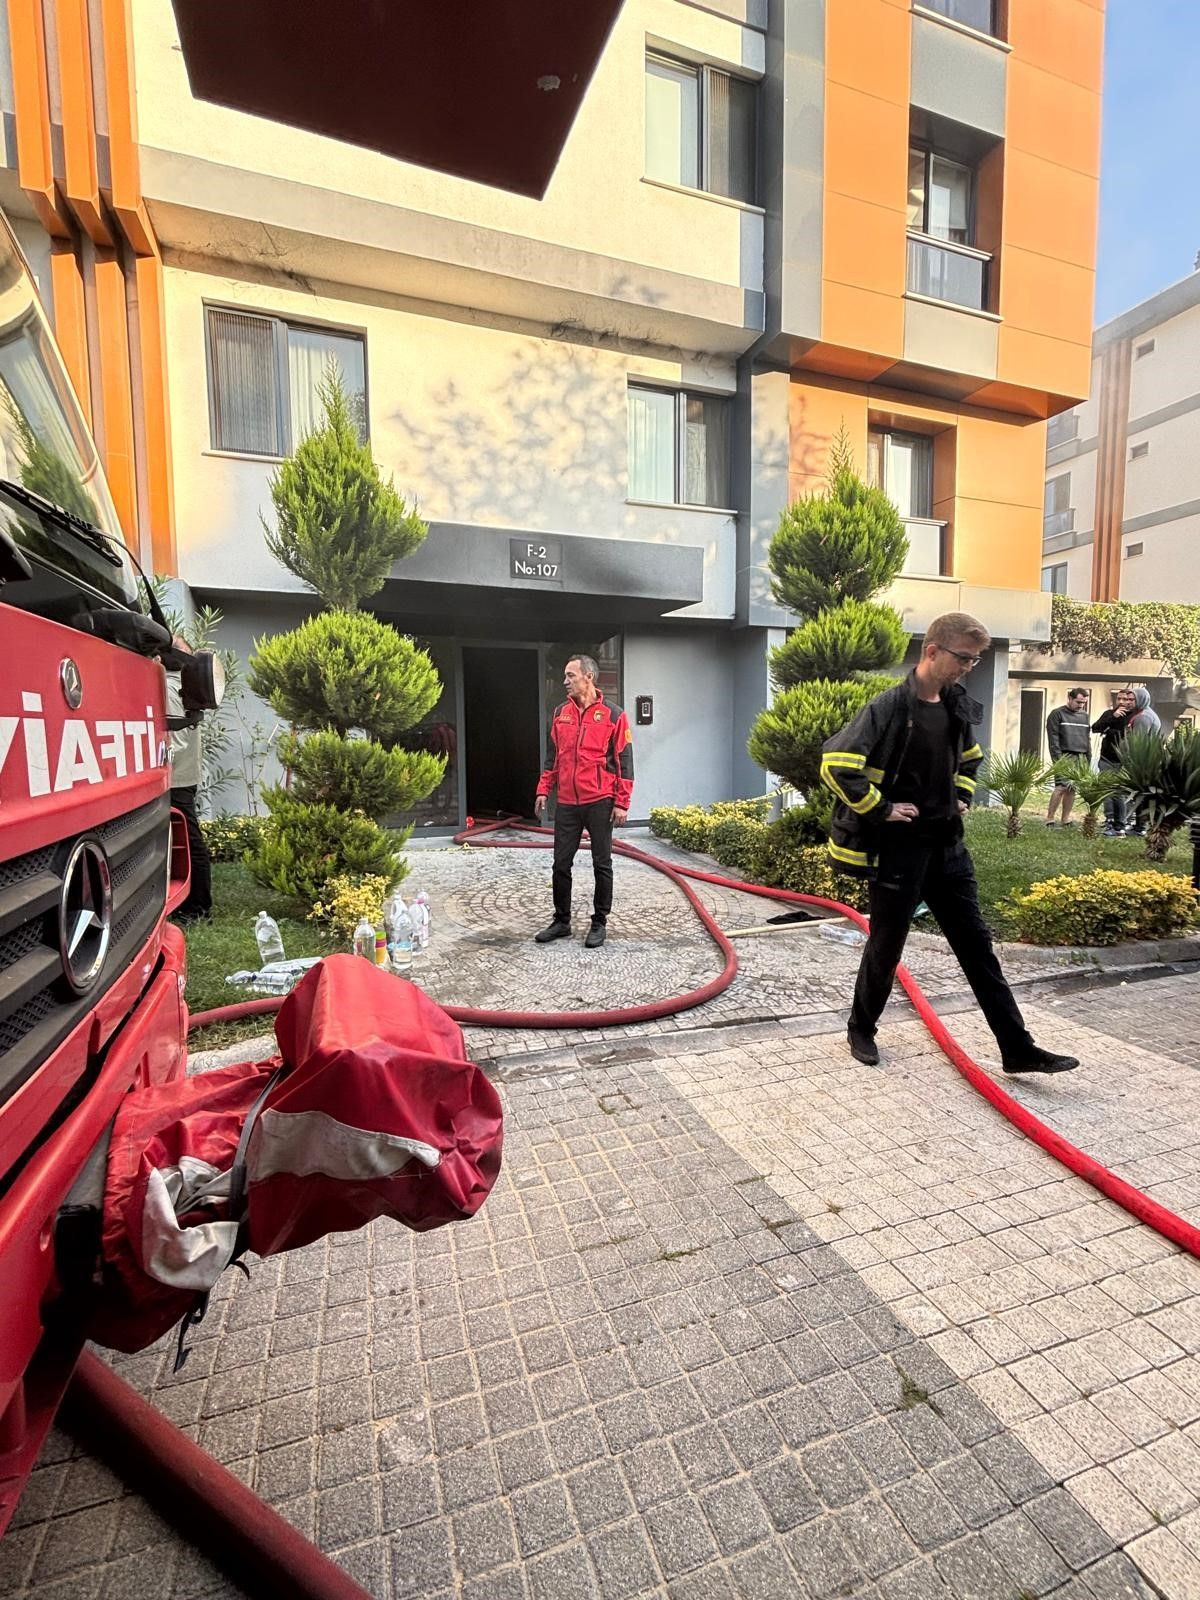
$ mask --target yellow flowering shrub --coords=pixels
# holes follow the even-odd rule
[[[380,924],[383,904],[389,891],[389,883],[381,876],[369,875],[357,876],[341,875],[330,878],[325,886],[322,899],[314,904],[308,915],[309,919],[323,923],[337,939],[348,945],[352,942],[355,929],[364,916],[374,927]]]
[[[1078,876],[1064,875],[1033,884],[1027,892],[1011,894],[1006,907],[1022,938],[1037,944],[1095,946],[1113,945],[1127,940],[1164,938],[1180,935],[1200,925],[1200,895],[1186,879],[1158,871],[1127,872],[1100,870]]]

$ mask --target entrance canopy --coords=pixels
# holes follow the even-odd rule
[[[190,84],[196,97],[378,151],[389,156],[539,199],[546,189],[623,0],[460,0],[456,3],[406,0],[172,0]]]
[[[626,625],[654,620],[703,599],[704,552],[700,547],[636,540],[531,532],[526,530],[434,522],[422,547],[400,564],[372,605],[405,627],[422,633],[466,637],[551,638],[562,630],[612,633]]]

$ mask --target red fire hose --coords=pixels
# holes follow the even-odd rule
[[[262,1592],[285,1592],[302,1600],[360,1600],[365,1591],[199,1449],[96,1358],[84,1354],[73,1382],[70,1402],[76,1416],[103,1448],[193,1535],[197,1524],[214,1530],[217,1549]],[[682,891],[724,959],[719,974],[685,994],[636,1006],[601,1011],[505,1012],[450,1005],[444,1009],[459,1023],[479,1027],[587,1029],[658,1019],[702,1004],[727,988],[739,969],[735,950],[686,879],[784,902],[832,910],[867,930],[867,918],[842,903],[669,864],[634,847],[614,841],[614,851],[664,874]],[[899,981],[935,1041],[962,1076],[1021,1132],[1115,1203],[1181,1248],[1200,1258],[1200,1229],[1140,1191],[1062,1137],[1016,1101],[977,1064],[952,1037],[911,974],[901,966]],[[515,827],[544,836],[549,830],[502,819],[458,834],[454,842],[475,847],[547,848],[546,839],[502,841],[482,836]],[[192,1015],[189,1028],[276,1012],[283,1000],[272,996]]]
[[[680,888],[725,960],[721,973],[703,985],[680,995],[642,1005],[601,1011],[523,1012],[490,1011],[458,1006],[444,1007],[450,1016],[463,1025],[485,1027],[588,1029],[658,1019],[701,1005],[728,987],[739,969],[734,948],[685,879],[693,880],[774,900],[827,909],[847,917],[865,931],[870,926],[862,914],[838,902],[782,889],[758,885],[673,864],[615,840],[613,851],[662,873]],[[1200,1229],[1125,1181],[1065,1139],[1009,1095],[953,1038],[910,973],[903,965],[897,970],[900,983],[935,1041],[959,1073],[1013,1125],[1078,1176],[1179,1247],[1200,1258]],[[507,819],[472,826],[454,836],[454,843],[476,847],[547,849],[546,837],[533,840],[499,840],[482,836],[511,828],[548,837],[552,830]],[[193,1030],[213,1022],[277,1011],[282,1000],[269,998],[197,1014],[190,1019]]]

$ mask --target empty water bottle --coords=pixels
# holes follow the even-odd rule
[[[852,946],[864,943],[865,935],[855,927],[832,919],[828,921],[822,921],[817,931],[819,937],[844,945]]]
[[[424,952],[428,947],[431,929],[431,915],[429,897],[426,892],[420,891],[408,909],[413,923],[413,938],[414,952]]]
[[[375,925],[364,916],[359,922],[355,929],[353,937],[353,955],[364,957],[374,962],[375,958]]]
[[[284,945],[277,922],[264,910],[259,912],[255,925],[255,932],[261,964],[265,965],[269,962],[285,959]]]

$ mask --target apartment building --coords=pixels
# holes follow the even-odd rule
[[[1095,330],[1089,399],[1055,418],[1048,431],[1043,532],[1042,588],[1081,600],[1178,601],[1200,603],[1200,431],[1198,379],[1200,368],[1200,272],[1195,272]]]
[[[770,600],[765,549],[788,499],[820,484],[831,439],[844,424],[865,469],[895,500],[910,527],[910,561],[894,597],[917,635],[936,612],[961,606],[985,617],[998,642],[972,685],[989,707],[985,743],[1003,736],[1009,640],[1048,638],[1049,600],[1039,587],[1045,420],[1087,393],[1096,205],[1102,5],[1083,0],[625,0],[544,198],[505,192],[196,98],[170,0],[7,0],[0,193],[39,275],[74,375],[86,392],[125,528],[147,559],[225,613],[225,638],[239,650],[304,616],[312,598],[270,559],[261,534],[272,471],[318,417],[316,383],[330,360],[340,369],[376,457],[431,524],[424,547],[394,570],[374,608],[429,646],[446,687],[433,719],[455,762],[420,820],[449,828],[466,814],[527,807],[565,655],[586,648],[601,662],[605,690],[636,715],[636,816],[659,804],[763,791],[765,779],[744,752],[751,719],[769,699],[768,652],[791,622]]]

